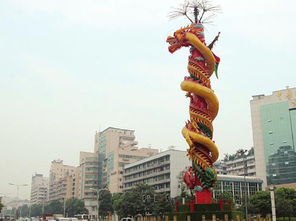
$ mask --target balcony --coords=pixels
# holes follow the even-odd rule
[[[170,161],[164,161],[164,162],[152,164],[152,165],[144,167],[142,166],[141,168],[131,171],[127,173],[124,174],[129,175],[141,172],[146,170],[150,170],[161,166],[170,165]]]

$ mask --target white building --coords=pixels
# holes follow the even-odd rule
[[[246,196],[248,199],[257,192],[262,190],[262,183],[263,183],[262,179],[261,179],[257,177],[248,177],[229,175],[218,175],[217,184],[214,190],[213,191],[213,198],[216,199],[220,199],[220,197],[221,193],[226,192],[230,193],[232,196],[235,203],[240,205],[244,203],[245,199]]]
[[[31,204],[43,204],[47,202],[48,198],[48,178],[43,176],[42,174],[37,174],[36,172],[36,174],[32,176],[31,187],[31,198],[30,200]]]
[[[256,166],[255,161],[254,148],[250,148],[244,155],[239,154],[240,149],[234,154],[226,154],[223,160],[220,160],[214,163],[214,169],[216,170],[217,174],[226,175],[247,176],[256,176]]]
[[[168,193],[171,197],[175,197],[180,195],[180,189],[178,188],[179,182],[178,178],[181,172],[185,170],[185,168],[191,166],[192,163],[186,155],[187,153],[186,151],[172,150],[168,150],[158,154],[138,161],[124,166],[123,181],[123,191],[129,190],[138,184],[144,183],[154,187],[155,191],[158,192]]]
[[[94,218],[96,217],[98,213],[97,208],[98,204],[97,200],[98,180],[98,156],[96,153],[88,152],[80,152],[80,164],[78,168],[76,169],[79,171],[79,175],[76,176],[76,192],[77,198],[79,198],[83,200],[85,204],[85,206],[88,210],[90,215]]]

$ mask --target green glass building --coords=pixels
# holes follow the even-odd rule
[[[295,150],[296,128],[296,88],[289,89],[273,92],[273,94],[268,96],[260,95],[253,96],[253,100],[251,102],[252,124],[256,166],[256,175],[264,180],[264,185],[268,185],[275,184],[273,185],[292,183],[296,183],[296,154]]]

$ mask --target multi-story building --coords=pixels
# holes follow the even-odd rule
[[[31,187],[31,198],[30,200],[31,204],[43,204],[47,202],[48,198],[48,178],[43,176],[42,174],[37,174],[36,172],[36,174],[32,176]]]
[[[227,171],[226,164],[225,165],[224,160],[220,160],[216,161],[213,165],[214,170],[215,169],[217,174],[219,175],[219,174],[223,175],[227,175]]]
[[[130,164],[124,167],[124,191],[129,190],[139,184],[147,184],[153,187],[156,192],[166,193],[173,197],[179,196],[181,194],[179,186],[183,181],[182,177],[184,172],[192,163],[188,158],[185,151],[172,150],[168,150],[155,155]],[[242,204],[245,194],[249,197],[262,189],[262,182],[261,178],[244,176],[226,175],[218,174],[218,181],[213,193],[214,198],[219,199],[221,192],[230,192],[236,204]]]
[[[251,148],[243,154],[241,154],[239,149],[235,154],[230,155],[226,155],[223,161],[226,166],[227,173],[228,175],[247,176],[256,176],[256,168],[255,161],[254,148]]]
[[[276,153],[272,154],[268,157],[267,172],[267,173],[272,175],[268,177],[268,182],[275,185],[282,184],[291,184],[290,180],[292,176],[295,180],[296,178],[296,152],[294,151],[293,150],[291,146],[280,146]],[[287,168],[289,168],[289,174],[291,177],[287,176]],[[296,183],[294,182],[293,182],[295,187]]]
[[[88,152],[80,152],[80,164],[77,170],[79,170],[79,174],[77,177],[77,187],[76,185],[77,191],[76,190],[77,196],[77,198],[83,199],[86,207],[88,209],[90,216],[91,214],[94,218],[98,214],[97,209],[98,202],[97,201],[98,181],[98,156],[96,153]]]
[[[98,155],[99,163],[98,173],[99,181],[99,188],[103,188],[108,187],[111,193],[122,192],[123,188],[123,166],[144,158],[154,155],[158,153],[158,149],[144,148],[138,148],[135,139],[134,130],[130,130],[111,127],[109,127],[101,132],[97,132],[95,135],[95,151]]]
[[[254,148],[249,149],[251,150],[246,151],[245,155],[240,153],[241,150],[239,150],[234,154],[226,154],[223,160],[218,161],[214,163],[214,168],[216,169],[217,173],[218,174],[244,176],[256,176],[256,169],[254,152]]]
[[[245,195],[248,199],[257,192],[262,190],[262,183],[263,183],[262,179],[255,177],[246,177],[230,175],[220,175],[219,173],[218,178],[217,184],[213,192],[213,198],[216,199],[220,199],[221,193],[225,192],[229,192],[232,195],[233,199],[236,204],[243,204],[245,200]]]
[[[55,200],[59,200],[62,201],[68,199],[69,199],[75,196],[75,182],[76,184],[75,177],[76,169],[74,166],[64,165],[62,160],[53,160],[51,164],[50,174],[49,181],[49,201]]]
[[[295,154],[296,121],[296,88],[288,88],[283,90],[275,91],[270,95],[255,95],[250,102],[251,108],[252,123],[254,147],[255,151],[256,169],[256,175],[264,180],[264,186],[273,184],[296,183],[295,169],[295,165],[291,158],[287,158],[286,162],[281,155],[280,157],[282,162],[276,162],[277,155],[285,154],[285,151],[290,154]]]
[[[186,167],[191,166],[192,163],[186,155],[186,151],[172,150],[168,150],[158,154],[138,161],[124,166],[124,179],[123,184],[124,186],[123,190],[126,191],[134,187],[138,184],[147,184],[154,187],[155,191],[169,194],[172,198],[180,195],[179,180],[180,173],[185,170]]]

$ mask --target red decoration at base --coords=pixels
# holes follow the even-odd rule
[[[221,199],[219,201],[220,210],[223,211],[224,211],[224,205],[225,201]]]
[[[178,212],[179,212],[179,201],[176,201],[175,204],[175,211]]]
[[[200,192],[197,191],[195,194],[195,204],[212,204],[212,192],[207,189],[204,189]]]
[[[194,204],[195,204],[194,200],[191,200],[189,203],[190,212],[194,212],[195,210]]]

